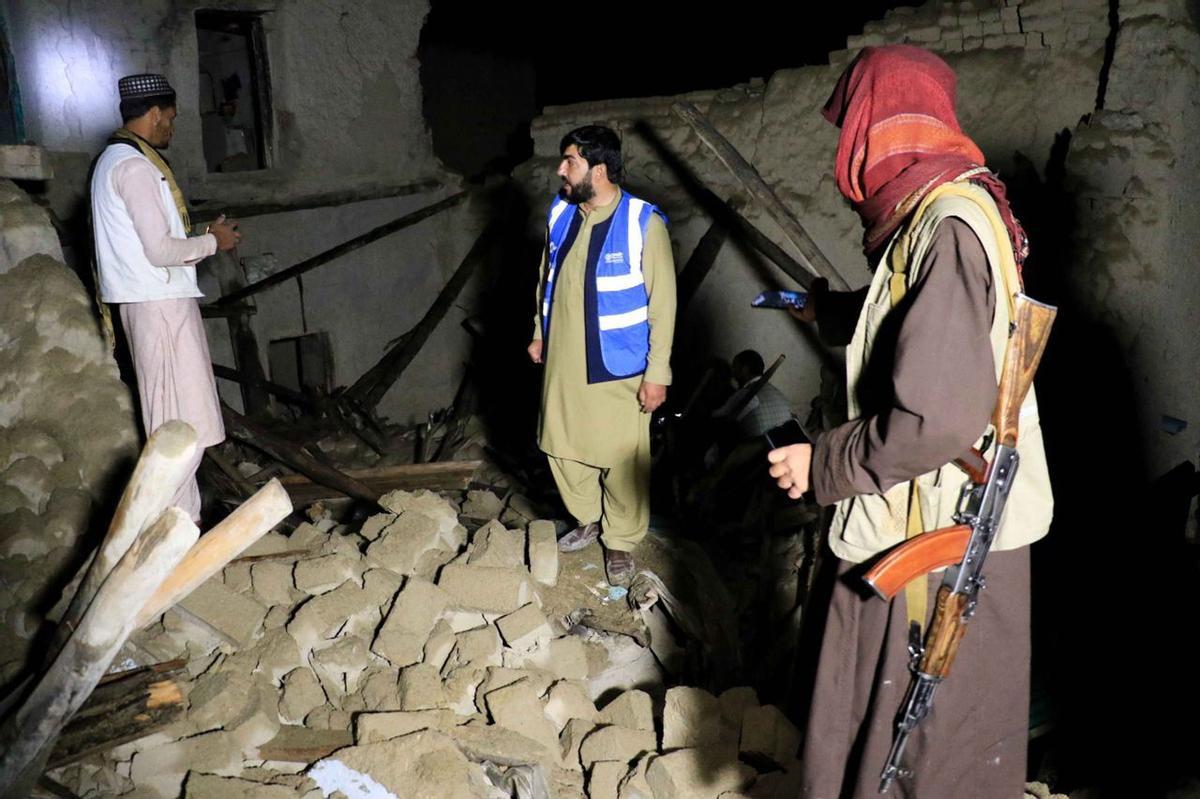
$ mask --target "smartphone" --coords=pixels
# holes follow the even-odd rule
[[[797,419],[793,418],[765,432],[764,436],[770,447],[774,449],[795,444],[807,443],[812,444],[811,440]]]
[[[801,292],[779,290],[762,292],[751,302],[752,306],[758,308],[770,308],[781,309],[792,308],[800,311],[805,307],[807,299],[807,293]]]

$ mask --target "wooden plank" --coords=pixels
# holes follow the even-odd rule
[[[333,496],[346,495],[373,504],[377,502],[379,494],[374,492],[367,486],[335,468],[321,463],[291,443],[268,433],[223,403],[222,410],[227,432],[231,436],[264,452],[285,465],[302,473],[311,479],[337,492]]]
[[[0,796],[26,796],[42,773],[61,730],[90,695],[134,627],[134,615],[158,585],[181,560],[198,537],[198,530],[185,513],[175,508],[168,508],[140,534],[109,574],[74,631],[26,701],[0,727]]]
[[[177,681],[185,673],[186,661],[180,659],[106,676],[63,731],[47,765],[52,770],[148,735],[183,714],[183,696]]]
[[[721,249],[728,238],[728,229],[720,220],[716,220],[703,235],[678,276],[677,287],[677,299],[678,313],[680,317],[697,292],[701,284],[711,270]]]
[[[252,497],[257,490],[257,486],[247,480],[226,456],[216,447],[210,447],[205,450],[204,456],[212,463],[232,482],[239,494],[239,499],[244,500]]]
[[[256,314],[257,310],[255,306],[248,304],[234,304],[226,306],[217,306],[209,304],[200,305],[201,314],[202,318],[226,318]]]
[[[435,191],[443,186],[440,180],[430,179],[408,184],[367,188],[345,191],[310,194],[289,201],[277,203],[250,203],[238,205],[230,205],[222,200],[212,199],[193,200],[190,217],[195,224],[214,220],[221,214],[238,219],[271,214],[285,213],[316,208],[328,208],[348,204]]]
[[[141,606],[136,618],[134,629],[140,629],[185,597],[199,585],[219,571],[291,512],[293,506],[278,481],[272,480],[205,535],[157,586],[152,596]]]
[[[243,385],[252,385],[260,388],[264,391],[272,394],[287,402],[310,409],[316,407],[316,401],[290,388],[262,379],[257,379],[238,370],[223,365],[212,363],[214,377],[230,380]]]
[[[467,490],[483,461],[443,461],[419,464],[410,464],[349,471],[347,475],[367,486],[377,497],[392,490]],[[279,479],[297,508],[319,500],[339,498],[343,494],[316,483],[301,475],[287,475]]]
[[[479,236],[457,269],[416,327],[395,346],[389,350],[377,364],[364,373],[345,394],[367,409],[374,409],[416,356],[437,327],[478,266],[487,259],[505,227],[507,214],[493,220]]]
[[[801,254],[805,267],[815,275],[825,277],[833,288],[847,290],[849,285],[819,248],[796,218],[779,199],[754,168],[723,135],[719,133],[695,105],[685,102],[677,102],[672,105],[672,111],[693,129],[697,135],[729,170],[751,196],[755,198],[781,227],[784,233]]]
[[[641,122],[636,128],[654,151],[657,158],[673,172],[683,187],[693,196],[697,203],[712,219],[737,234],[741,241],[753,247],[787,274],[806,290],[810,290],[813,274],[746,219],[740,212],[740,204],[733,201],[727,202],[713,192],[669,146],[651,126]]]
[[[257,338],[248,314],[235,314],[227,317],[227,322],[236,371],[248,378],[240,383],[244,411],[252,413],[270,409],[270,400],[266,387],[266,374],[260,359]],[[245,272],[234,251],[226,252],[219,251],[207,261],[207,266],[216,277],[222,294],[226,295],[244,288],[247,284]],[[210,313],[218,311],[217,305],[209,304]],[[247,304],[239,303],[238,308]]]
[[[292,725],[283,725],[275,738],[259,747],[258,755],[261,760],[282,762],[313,763],[342,748],[353,745],[353,734],[347,730],[321,730]]]
[[[179,420],[171,420],[162,425],[150,435],[118,504],[105,537],[60,622],[49,657],[51,658],[71,634],[111,572],[126,554],[144,528],[165,509],[187,474],[196,450],[196,433],[192,427]]]
[[[811,273],[798,261],[793,258],[735,209],[726,205],[727,213],[726,219],[732,223],[734,231],[761,254],[777,266],[806,290],[810,290],[813,279]],[[711,196],[711,200],[724,205],[723,201],[706,189],[705,191]]]
[[[465,201],[471,192],[463,191],[379,226],[288,268],[249,285],[227,294],[216,300],[215,305],[223,306],[231,304],[296,277],[356,250],[379,239],[417,223]]]

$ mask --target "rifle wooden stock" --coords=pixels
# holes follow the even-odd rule
[[[944,585],[939,588],[934,612],[926,642],[925,649],[918,668],[923,673],[934,677],[943,678],[948,676],[966,628],[963,612],[968,601],[968,596],[963,593],[953,593],[950,587]]]
[[[1010,338],[1006,352],[1000,384],[1001,392],[997,400],[994,422],[999,442],[1010,447],[1016,447],[1020,409],[1025,397],[1033,383],[1033,378],[1042,357],[1057,310],[1054,306],[1040,303],[1023,294],[1017,294],[1015,302],[1015,331]]]
[[[971,528],[967,525],[956,525],[916,536],[893,548],[864,575],[864,580],[881,599],[890,600],[914,579],[935,570],[953,565],[962,560],[971,534]]]
[[[900,766],[906,741],[931,709],[937,683],[949,675],[968,622],[964,614],[983,586],[981,568],[993,537],[983,534],[999,528],[1009,488],[996,481],[1013,473],[1020,459],[1016,451],[1021,406],[1030,389],[1057,310],[1017,293],[1010,334],[1007,342],[993,421],[996,431],[995,457],[1003,459],[997,470],[981,462],[978,452],[972,451],[955,461],[970,476],[963,498],[968,506],[954,517],[971,522],[915,536],[894,548],[863,577],[879,597],[889,600],[909,581],[937,568],[958,565],[958,570],[949,572],[938,590],[933,614],[908,694],[897,720],[894,741],[881,775],[880,792],[884,794],[897,777],[913,771]],[[979,550],[968,563],[964,560],[966,548],[977,529],[981,535]]]

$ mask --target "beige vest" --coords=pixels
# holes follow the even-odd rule
[[[892,278],[903,282],[899,295],[912,284],[931,244],[935,229],[946,217],[955,217],[970,225],[983,245],[992,273],[997,299],[990,335],[996,376],[999,381],[1009,330],[1013,295],[1021,289],[1008,235],[992,198],[984,189],[965,182],[945,184],[930,192],[907,223],[890,242],[876,271],[846,356],[849,419],[862,415],[856,400],[856,385],[868,360],[879,326],[893,305]],[[993,550],[1011,550],[1027,545],[1046,535],[1052,516],[1053,506],[1035,394],[1031,388],[1021,408],[1018,445],[1019,467]],[[913,480],[894,486],[882,495],[858,495],[837,503],[829,537],[831,550],[842,560],[859,563],[905,540]],[[952,462],[916,478],[922,531],[929,531],[952,525],[966,477]],[[975,446],[994,430],[990,422]]]

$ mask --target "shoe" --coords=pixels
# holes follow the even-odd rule
[[[558,541],[558,548],[560,552],[574,552],[584,549],[600,537],[600,523],[594,522],[579,526],[561,537]]]
[[[627,587],[635,571],[635,561],[631,552],[606,549],[604,555],[606,576],[610,585]]]

